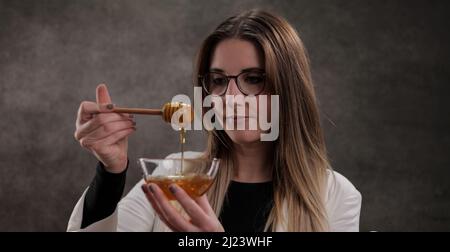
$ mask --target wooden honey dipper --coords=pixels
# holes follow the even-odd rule
[[[170,123],[171,123],[171,119],[173,114],[180,109],[189,109],[191,113],[191,122],[193,119],[193,111],[190,105],[188,104],[177,102],[173,102],[164,104],[163,109],[157,109],[135,108],[130,108],[116,107],[111,111],[118,113],[140,114],[147,115],[161,115],[164,121]],[[181,123],[183,123],[183,117],[181,117]]]

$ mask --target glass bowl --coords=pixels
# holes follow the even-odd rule
[[[173,200],[175,199],[172,193],[168,189],[170,185],[174,183],[184,189],[189,196],[193,198],[201,196],[208,191],[211,186],[219,168],[220,160],[216,158],[211,160],[199,158],[194,159],[190,158],[175,158],[157,159],[139,158],[138,163],[142,170],[144,179],[147,184],[154,183],[160,187],[169,200]]]

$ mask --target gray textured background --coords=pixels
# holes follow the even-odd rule
[[[1,1],[0,8],[0,231],[63,231],[74,205],[94,174],[95,159],[80,147],[73,137],[76,110],[81,100],[95,100],[95,86],[104,80],[109,86],[114,102],[120,105],[158,107],[178,93],[192,94],[191,79],[193,58],[203,38],[225,18],[244,9],[259,7],[275,11],[287,18],[300,32],[310,54],[330,155],[334,168],[351,180],[363,195],[361,230],[397,231],[436,230],[450,230],[449,155],[450,145],[449,128],[449,61],[448,8],[444,1],[226,1]],[[138,156],[162,157],[178,149],[176,133],[159,119],[138,117],[138,132],[130,139],[130,156],[132,163],[128,177],[127,191],[140,178],[140,172],[134,163]],[[190,150],[201,150],[204,146],[202,134],[189,134]]]

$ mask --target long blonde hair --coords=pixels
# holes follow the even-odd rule
[[[275,231],[278,225],[283,225],[287,231],[328,231],[328,224],[324,201],[327,179],[327,171],[329,167],[324,140],[320,124],[314,89],[312,83],[308,58],[302,42],[294,28],[285,20],[268,12],[257,10],[251,10],[229,18],[219,25],[204,41],[197,56],[195,76],[201,76],[209,70],[213,53],[217,44],[226,39],[233,38],[241,39],[251,42],[260,51],[264,58],[266,75],[266,80],[274,94],[279,95],[280,101],[280,127],[279,138],[274,142],[273,167],[274,203],[266,224],[266,230]],[[209,158],[216,157],[221,158],[221,167],[217,175],[216,180],[208,194],[210,204],[219,216],[231,178],[235,163],[232,157],[233,143],[224,131],[213,130],[208,133],[208,142],[205,156]],[[196,85],[201,86],[200,80],[196,79]]]

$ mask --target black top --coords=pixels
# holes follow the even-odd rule
[[[127,168],[122,173],[116,174],[106,171],[102,163],[100,161],[96,168],[96,174],[89,187],[86,193],[83,208],[83,217],[81,225],[81,229],[91,224],[105,218],[110,215],[115,211],[117,204],[120,200],[124,189],[126,178],[126,173],[129,161],[127,163]]]
[[[225,199],[219,218],[226,232],[263,232],[267,218],[273,205],[273,191],[272,182],[254,183],[246,183],[231,181]],[[101,162],[99,162],[96,170],[96,174],[90,185],[85,197],[81,228],[87,227],[88,225],[105,218],[113,213],[123,193],[126,177],[126,170],[119,174],[115,174],[107,172]]]
[[[264,231],[265,224],[273,204],[273,189],[272,182],[254,183],[245,183],[232,181],[228,189],[219,219],[226,232],[260,232]]]

